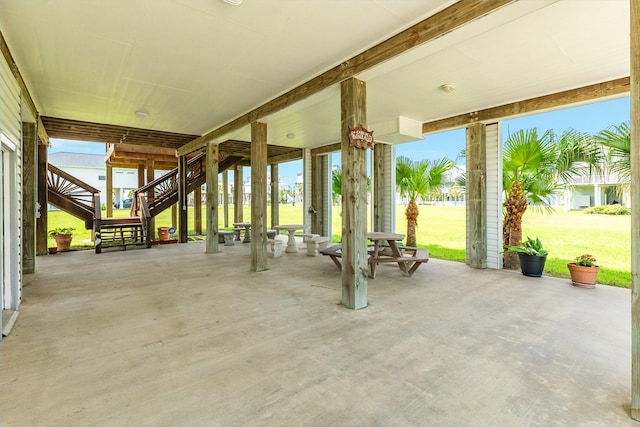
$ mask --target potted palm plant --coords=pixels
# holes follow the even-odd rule
[[[536,277],[540,277],[542,274],[548,253],[548,250],[544,249],[542,244],[539,238],[533,239],[527,236],[527,239],[517,246],[507,246],[507,252],[518,254],[519,261],[522,274],[526,276]]]
[[[69,251],[72,238],[72,234],[75,228],[69,227],[59,227],[53,229],[49,231],[49,235],[55,239],[56,243],[57,251]]]
[[[577,257],[576,258],[575,262],[571,262],[567,264],[571,276],[572,284],[579,287],[586,288],[595,288],[597,275],[600,268],[596,263],[596,258],[589,254],[584,254]]]

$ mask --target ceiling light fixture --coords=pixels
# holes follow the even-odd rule
[[[243,0],[222,0],[229,4],[236,6],[241,4]]]
[[[294,139],[296,135],[295,134],[294,132],[290,132],[286,135],[288,139]]]
[[[145,119],[146,118],[149,116],[149,113],[145,111],[141,110],[139,110],[135,112],[135,115],[139,118]]]
[[[454,91],[455,90],[455,86],[451,84],[442,84],[440,87],[440,89],[446,93],[450,93]]]

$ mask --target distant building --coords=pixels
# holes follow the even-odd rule
[[[581,210],[589,207],[615,204],[619,204],[629,206],[630,200],[629,187],[622,184],[618,174],[608,171],[598,174],[594,174],[574,177],[567,186],[567,190],[564,194],[564,204],[565,210]]]

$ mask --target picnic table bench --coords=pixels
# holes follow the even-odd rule
[[[404,276],[412,276],[415,271],[419,268],[422,263],[428,262],[429,256],[427,249],[412,247],[398,246],[401,256],[395,256],[389,251],[382,250],[376,255],[373,250],[369,251],[368,263],[370,268],[369,278],[375,278],[376,274],[376,265],[383,263],[397,263]],[[322,255],[330,257],[340,271],[342,268],[340,259],[342,256],[342,248],[340,243],[319,251]]]

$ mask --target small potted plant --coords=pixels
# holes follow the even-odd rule
[[[55,239],[56,243],[57,251],[69,251],[72,238],[72,234],[75,228],[69,227],[59,227],[53,229],[49,231],[49,235]]]
[[[567,264],[571,276],[572,284],[579,287],[586,288],[595,288],[597,275],[600,268],[596,263],[596,258],[590,254],[584,254],[576,257],[575,262],[571,262]]]
[[[517,253],[518,255],[520,265],[522,274],[526,276],[537,277],[543,276],[542,274],[548,253],[548,250],[544,249],[539,238],[533,239],[527,236],[527,239],[517,246],[507,246],[507,252]]]

